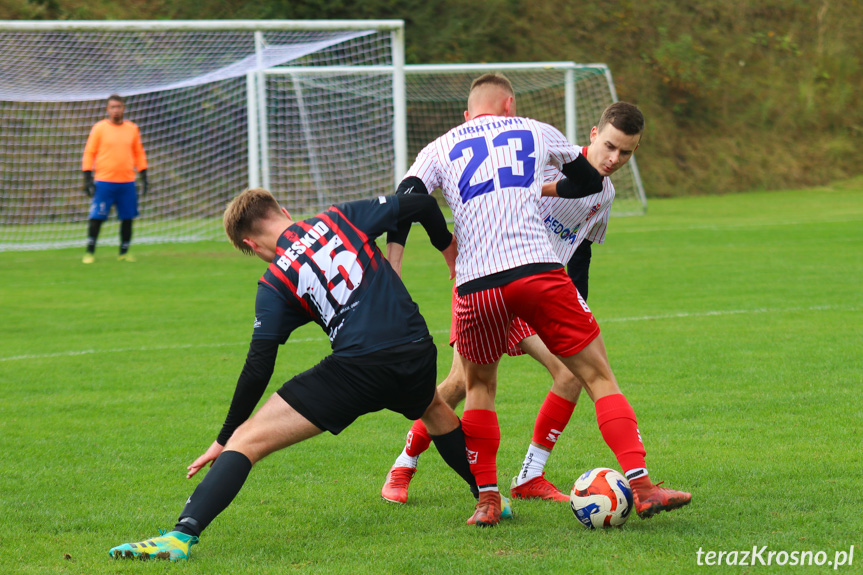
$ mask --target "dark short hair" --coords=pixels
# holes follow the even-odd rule
[[[625,102],[617,102],[607,107],[604,111],[597,126],[597,131],[601,132],[606,124],[610,124],[627,135],[637,135],[643,132],[645,123],[643,115],[639,108],[633,104]]]
[[[107,98],[106,105],[110,103],[112,101],[117,101],[124,105],[125,105],[125,98],[117,94],[112,94]]]
[[[473,80],[470,89],[472,93],[474,89],[480,86],[489,85],[497,86],[513,96],[515,95],[511,82],[507,77],[500,73],[486,73]]]

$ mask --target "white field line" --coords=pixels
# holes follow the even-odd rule
[[[603,318],[599,323],[618,323],[718,316],[775,313],[826,311],[838,310],[855,312],[861,309],[857,307],[824,305],[819,306],[784,308],[761,308],[734,310],[720,310],[700,312],[683,312],[671,314],[652,315],[616,318]],[[244,346],[248,345],[248,340],[240,342],[228,342],[205,344],[189,344],[99,349],[74,350],[44,354],[33,354],[4,357],[0,357],[0,362],[56,358],[108,353],[147,352],[153,351],[187,349]],[[304,338],[290,339],[287,343],[298,343],[321,342],[326,341],[323,335],[318,338]],[[450,329],[433,331],[433,335],[450,334]]]
[[[734,310],[721,310],[701,312],[685,312],[670,314],[653,315],[629,317],[617,318],[604,318],[598,321],[600,324],[609,323],[643,321],[703,317],[731,315],[750,314],[778,313],[840,310],[845,311],[859,311],[860,308],[848,306],[839,306],[824,305],[818,306],[783,308],[761,308]]]
[[[793,226],[800,226],[818,224],[861,222],[863,218],[856,216],[839,216],[841,217],[806,220],[791,220],[779,222],[746,222],[715,224],[695,224],[681,226],[655,227],[650,227],[630,229],[620,229],[616,226],[613,234],[627,234],[701,230],[718,231]]]

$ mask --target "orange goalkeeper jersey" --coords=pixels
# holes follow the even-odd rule
[[[139,171],[147,168],[146,156],[141,142],[139,129],[136,124],[130,121],[125,121],[120,125],[113,124],[110,120],[104,119],[93,126],[87,141],[83,157],[83,171],[94,170],[94,180],[99,181],[119,183],[135,182],[135,167]]]

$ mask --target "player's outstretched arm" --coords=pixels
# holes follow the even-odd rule
[[[266,389],[273,372],[278,352],[279,343],[275,340],[261,339],[253,339],[250,345],[246,360],[238,381],[230,407],[221,431],[216,442],[224,446],[235,430],[248,419]]]

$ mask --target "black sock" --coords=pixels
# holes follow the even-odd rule
[[[98,219],[90,219],[88,227],[88,238],[86,252],[93,254],[103,221]]]
[[[185,506],[174,529],[187,534],[197,536],[232,502],[242,487],[252,467],[252,463],[244,454],[234,451],[225,451],[218,457],[209,471],[190,497]]]
[[[444,461],[464,479],[468,484],[472,493],[478,497],[478,490],[474,476],[471,472],[467,458],[464,435],[460,422],[457,427],[449,433],[437,436],[430,435],[437,449]]]
[[[120,249],[120,255],[127,253],[131,241],[132,233],[132,222],[131,218],[126,220],[121,220],[120,233],[121,244]]]

